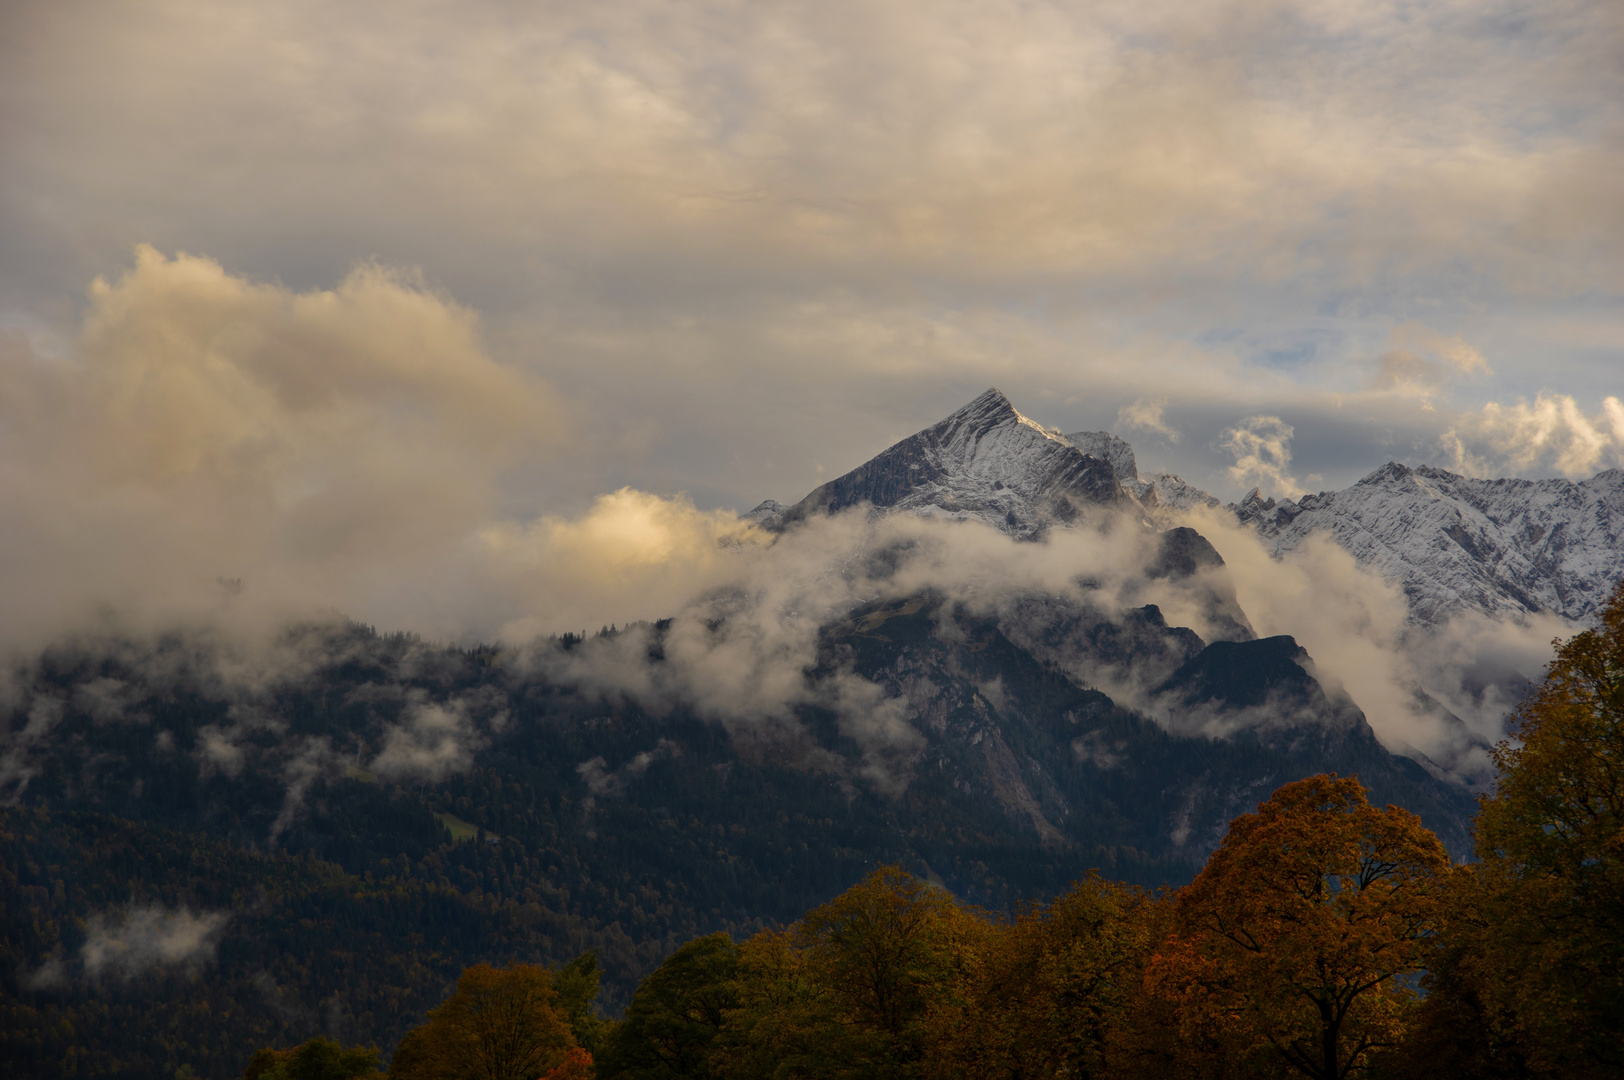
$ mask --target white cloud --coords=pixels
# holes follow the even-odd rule
[[[1492,670],[1506,676],[1536,679],[1550,658],[1552,638],[1571,634],[1574,628],[1553,617],[1497,621],[1468,613],[1441,627],[1416,627],[1407,623],[1408,606],[1400,589],[1356,562],[1350,554],[1323,536],[1313,537],[1281,559],[1272,558],[1254,530],[1239,525],[1221,511],[1197,507],[1187,517],[1220,551],[1242,607],[1261,636],[1289,634],[1308,651],[1322,680],[1345,689],[1362,710],[1379,739],[1393,751],[1416,748],[1463,776],[1480,780],[1492,770],[1483,746],[1503,738],[1505,717],[1513,704],[1499,688],[1470,686],[1472,673]],[[1433,696],[1465,723],[1465,728],[1452,724],[1416,697],[1419,689]]]
[[[1522,401],[1511,405],[1489,402],[1479,414],[1461,413],[1454,428],[1442,435],[1441,446],[1455,470],[1474,476],[1520,475],[1529,470],[1552,470],[1570,477],[1587,477],[1600,469],[1624,465],[1624,404],[1616,397],[1605,398],[1599,411],[1588,416],[1572,396],[1541,392],[1532,403]]]
[[[186,909],[169,909],[159,905],[132,906],[122,911],[95,914],[88,921],[86,939],[80,950],[80,958],[88,978],[114,977],[127,981],[156,968],[186,967],[194,969],[213,961],[217,941],[230,919],[229,912],[192,912]]]
[[[1176,444],[1181,438],[1181,433],[1168,425],[1163,417],[1168,400],[1164,398],[1141,398],[1119,408],[1116,418],[1117,432],[1140,430],[1160,435]]]
[[[471,715],[474,705],[467,699],[457,698],[445,703],[432,702],[419,690],[407,701],[401,723],[391,726],[385,734],[381,749],[368,766],[380,776],[391,778],[414,777],[436,782],[450,774],[466,771],[483,742]]]
[[[1241,485],[1254,484],[1267,489],[1264,495],[1275,494],[1294,498],[1304,493],[1304,489],[1290,473],[1292,459],[1291,442],[1296,430],[1277,417],[1260,415],[1247,418],[1224,433],[1224,446],[1235,456],[1235,464],[1229,468],[1229,475],[1234,482]]]

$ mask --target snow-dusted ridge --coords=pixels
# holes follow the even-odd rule
[[[1362,563],[1404,588],[1413,621],[1433,624],[1470,610],[1501,618],[1548,613],[1578,622],[1594,614],[1624,574],[1624,470],[1611,469],[1584,480],[1474,479],[1429,466],[1414,468],[1391,462],[1342,491],[1306,495],[1299,500],[1265,500],[1255,491],[1231,508],[1241,521],[1251,523],[1277,555],[1293,550],[1315,533],[1323,532]]]

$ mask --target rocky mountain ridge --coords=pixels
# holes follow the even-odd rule
[[[1253,525],[1277,556],[1295,549],[1313,534],[1323,532],[1362,563],[1403,588],[1413,622],[1433,624],[1472,610],[1498,619],[1546,613],[1581,622],[1597,610],[1624,573],[1624,470],[1610,469],[1585,480],[1475,479],[1430,466],[1412,468],[1392,461],[1347,489],[1282,500],[1265,499],[1255,490],[1232,508],[1239,520]]]
[[[769,499],[746,515],[766,527],[780,529],[815,513],[833,513],[864,502],[882,513],[908,512],[953,520],[978,520],[1021,539],[1036,538],[1052,525],[1073,523],[1084,508],[1123,506],[1130,502],[1111,462],[1083,451],[1057,432],[1023,416],[999,390],[990,389],[943,420],[898,443],[849,472],[823,485],[787,509]]]

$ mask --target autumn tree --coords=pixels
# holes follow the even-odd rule
[[[1479,814],[1474,888],[1477,917],[1463,920],[1451,940],[1452,981],[1440,986],[1438,1011],[1447,1006],[1480,1025],[1482,1041],[1494,1040],[1504,1050],[1498,1057],[1524,1057],[1532,1074],[1571,1077],[1624,1075],[1624,587],[1622,583],[1601,611],[1596,626],[1560,644],[1541,686],[1515,711],[1511,741],[1497,746],[1498,784]]]
[[[862,1071],[893,1078],[912,1072],[923,1055],[924,1033],[922,1023],[934,991],[946,986],[963,937],[979,930],[978,921],[960,909],[949,894],[893,865],[881,868],[841,895],[808,913],[800,924],[798,942],[809,954],[814,975],[839,1003],[844,1021],[867,1037]]]
[[[535,1080],[561,1064],[574,1044],[567,1013],[559,1006],[552,973],[546,967],[516,963],[500,969],[482,963],[464,970],[451,997],[429,1013],[427,1023],[407,1033],[397,1048],[389,1073],[392,1080]]]
[[[334,1040],[319,1035],[294,1048],[279,1050],[268,1048],[258,1051],[244,1070],[243,1080],[349,1080],[381,1076],[378,1066],[381,1052],[375,1047],[345,1047]]]
[[[955,984],[954,967],[965,953],[964,941],[986,924],[958,907],[949,894],[892,865],[878,870],[836,898],[812,910],[791,931],[762,933],[739,948],[739,1005],[728,1014],[714,1060],[718,1074],[726,1077],[824,1078],[907,1077],[919,1074],[929,1035],[926,1018],[934,1002]]]
[[[1211,1038],[1214,1030],[1250,1055],[1261,1053],[1314,1080],[1341,1080],[1399,1038],[1441,907],[1441,879],[1450,863],[1439,841],[1410,813],[1394,806],[1372,808],[1358,779],[1320,775],[1283,786],[1254,813],[1237,818],[1203,870],[1177,899],[1175,932],[1152,962],[1150,978],[1160,991],[1176,1000],[1187,1038]]]
[[[849,1076],[861,1071],[869,1050],[865,1033],[848,1024],[842,1003],[822,979],[808,952],[797,944],[797,929],[761,932],[739,946],[736,1007],[728,1011],[710,1060],[714,1075],[731,1080],[809,1080]]]
[[[1109,1039],[1143,974],[1154,924],[1148,913],[1153,899],[1140,890],[1090,877],[1045,907],[1033,909],[966,942],[959,969],[959,992],[940,996],[929,1017],[928,1074],[997,1078],[1041,1076],[1095,1077],[1105,1074]]]
[[[596,951],[589,951],[578,956],[560,969],[554,977],[554,988],[557,995],[557,1005],[566,1015],[576,1043],[589,1054],[597,1054],[606,1023],[594,1006],[601,989],[601,975]]]
[[[739,949],[725,933],[717,933],[685,943],[639,984],[623,1019],[607,1039],[597,1072],[602,1079],[623,1078],[627,1080],[712,1076],[710,1056],[727,1014],[738,1005],[736,978]]]

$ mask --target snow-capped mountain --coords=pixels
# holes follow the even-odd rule
[[[1389,463],[1345,490],[1276,501],[1254,492],[1227,509],[1254,526],[1276,556],[1294,550],[1314,533],[1324,533],[1364,564],[1404,589],[1413,621],[1429,625],[1470,610],[1500,618],[1544,612],[1579,621],[1593,613],[1624,574],[1624,470],[1612,469],[1585,480],[1477,480],[1440,469]],[[1062,434],[1026,418],[997,389],[990,389],[960,410],[821,487],[790,508],[768,499],[746,516],[770,528],[867,501],[878,510],[977,519],[1020,538],[1036,538],[1052,525],[1070,523],[1084,506],[1133,506],[1136,502],[1152,519],[1171,524],[1180,510],[1221,506],[1219,499],[1169,473],[1141,479],[1130,443],[1105,431]]]
[[[1584,481],[1467,478],[1442,469],[1388,463],[1346,490],[1308,495],[1299,500],[1263,500],[1255,491],[1232,508],[1241,520],[1252,523],[1277,554],[1292,550],[1315,532],[1324,532],[1365,565],[1402,586],[1414,621],[1433,624],[1470,609],[1499,618],[1546,612],[1582,621],[1596,611],[1624,574],[1624,470],[1610,469]]]
[[[1053,524],[1073,522],[1082,507],[1125,505],[1129,502],[1111,462],[1083,451],[1055,430],[1048,429],[1021,414],[998,389],[990,389],[942,421],[898,443],[857,468],[817,488],[795,505],[784,509],[768,499],[746,516],[768,527],[781,527],[817,512],[834,512],[863,502],[883,511],[979,520],[1024,539],[1037,536]]]
[[[1403,588],[1415,623],[1436,623],[1468,610],[1499,618],[1548,612],[1578,622],[1594,612],[1624,575],[1624,470],[1610,470],[1583,481],[1560,480],[1474,479],[1429,466],[1414,468],[1390,462],[1346,490],[1308,495],[1297,501],[1265,499],[1255,490],[1228,510],[1255,527],[1276,556],[1293,550],[1315,533],[1325,533],[1360,562]],[[1120,484],[1153,513],[1219,505],[1220,500],[1168,473],[1141,480],[1130,444],[1106,432],[1079,432],[1065,437],[1081,450],[1111,462]]]
[[[1103,431],[1063,435],[1025,418],[998,390],[990,390],[942,421],[904,440],[788,507],[768,499],[748,516],[769,529],[791,529],[808,517],[866,503],[878,514],[911,513],[985,523],[1018,539],[1034,540],[1055,528],[1082,527],[1090,509],[1127,511],[1111,527],[1143,530],[1143,564],[1121,591],[1095,598],[1085,580],[1073,596],[1011,593],[977,616],[929,594],[897,599],[823,632],[864,675],[901,703],[917,730],[939,734],[953,753],[986,763],[992,793],[1012,814],[1027,815],[1048,843],[1065,834],[1066,799],[1050,798],[1078,768],[1095,784],[1103,776],[1162,777],[1170,760],[1187,751],[1210,763],[1188,775],[1154,781],[1183,800],[1167,820],[1173,844],[1211,844],[1214,828],[1281,778],[1328,770],[1358,774],[1419,811],[1463,847],[1469,797],[1459,777],[1419,753],[1383,746],[1362,710],[1334,680],[1322,684],[1306,651],[1288,635],[1259,639],[1239,603],[1222,557],[1199,531],[1178,524],[1167,510],[1218,501],[1169,474],[1141,481],[1131,445]],[[1153,746],[1081,721],[1082,712],[1058,705],[1060,689],[1037,693],[1028,673],[1040,671],[1142,733],[1161,732]],[[1052,747],[1021,729],[1027,715],[1040,726],[1060,724],[1065,738]],[[980,621],[943,634],[944,620]],[[1170,625],[1162,605],[1191,625]],[[989,637],[963,653],[978,632]]]

